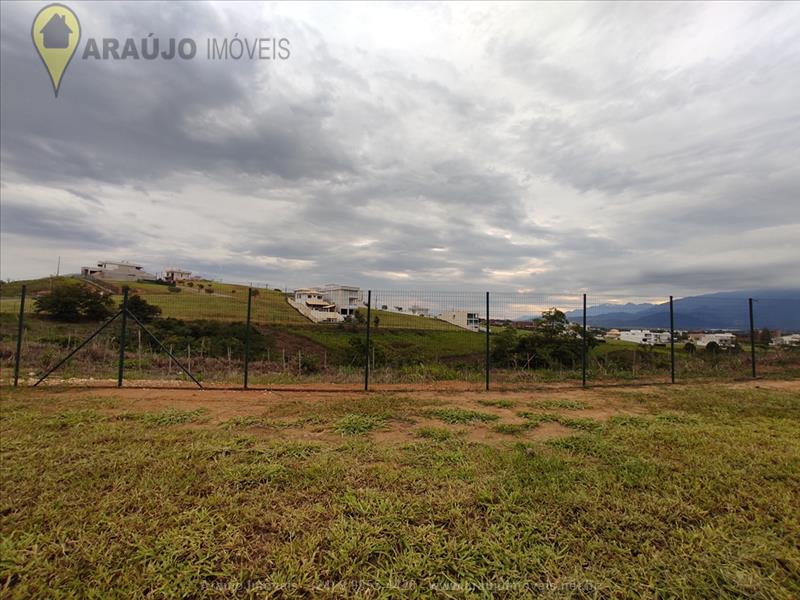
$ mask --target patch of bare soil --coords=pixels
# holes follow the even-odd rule
[[[419,430],[426,426],[450,431],[470,442],[493,444],[512,442],[520,439],[541,440],[572,435],[578,433],[555,422],[546,422],[514,436],[494,431],[496,424],[520,424],[525,422],[518,412],[545,413],[603,421],[617,415],[641,415],[649,410],[636,399],[642,395],[666,398],[697,387],[758,388],[800,391],[800,381],[774,381],[770,380],[719,384],[699,383],[674,385],[610,387],[580,389],[566,388],[558,384],[537,390],[501,392],[450,389],[457,386],[426,384],[402,393],[374,392],[369,394],[329,385],[324,391],[305,388],[297,391],[200,389],[66,387],[45,387],[20,389],[14,393],[35,402],[43,410],[63,411],[72,406],[91,407],[108,414],[127,412],[158,412],[170,409],[187,410],[205,409],[204,421],[192,427],[215,427],[237,417],[254,417],[264,423],[238,428],[244,432],[261,437],[339,443],[344,438],[332,429],[336,417],[326,410],[332,404],[346,409],[348,401],[362,403],[372,395],[385,401],[387,397],[413,401],[408,420],[390,419],[383,428],[368,435],[377,442],[390,444],[405,443],[419,439]],[[454,407],[496,415],[498,420],[451,425],[422,414],[426,405]],[[303,418],[319,413],[331,415],[319,423],[302,423]],[[495,401],[502,406],[485,405]],[[575,408],[578,402],[585,408]],[[280,426],[282,420],[289,426]]]

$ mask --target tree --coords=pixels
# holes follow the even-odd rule
[[[564,312],[561,311],[554,307],[543,312],[541,319],[538,320],[539,330],[546,335],[551,336],[558,336],[563,334],[569,327],[569,322]]]
[[[571,367],[580,362],[583,351],[582,329],[571,325],[564,313],[555,308],[543,312],[541,317],[535,320],[536,328],[530,332],[520,333],[510,327],[504,328],[499,334],[492,336],[492,359],[495,364],[513,367],[520,366],[526,368],[551,367],[564,366]],[[594,347],[599,342],[587,332],[587,349]]]
[[[131,313],[144,323],[148,323],[161,314],[161,308],[153,305],[149,303],[138,294],[134,294],[128,298],[128,308]]]
[[[767,328],[763,328],[758,335],[758,344],[764,346],[769,346],[772,340],[772,336],[770,330]]]
[[[377,315],[375,315],[373,322],[376,329],[379,327],[380,321],[380,317]]]
[[[517,331],[509,326],[503,328],[498,334],[491,336],[492,345],[491,358],[494,364],[509,366],[513,365],[515,357],[514,356],[518,341]]]
[[[58,321],[74,322],[85,320],[91,320],[95,321],[105,319],[111,315],[112,301],[110,297],[99,291],[81,284],[66,284],[55,287],[50,294],[36,299],[35,304],[35,312],[47,314]]]

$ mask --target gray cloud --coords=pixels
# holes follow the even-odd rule
[[[795,154],[800,142],[800,48],[795,31],[800,9],[790,4],[727,6],[723,30],[719,5],[500,5],[493,8],[451,5],[306,6],[211,3],[142,5],[138,3],[69,3],[80,14],[85,37],[215,37],[281,35],[292,39],[290,61],[98,61],[73,59],[56,100],[28,36],[37,5],[4,4],[0,62],[2,265],[4,278],[45,274],[56,247],[73,269],[102,257],[143,260],[152,272],[174,263],[215,277],[291,286],[336,281],[378,286],[559,291],[585,289],[640,296],[774,285],[800,285],[789,247],[800,232],[800,175]],[[400,35],[413,22],[417,36]]]

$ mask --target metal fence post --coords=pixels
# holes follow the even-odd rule
[[[673,296],[669,296],[670,320],[670,344],[671,366],[671,383],[675,384],[675,357],[674,336],[675,338],[674,329],[674,315]]]
[[[582,386],[586,388],[587,370],[587,297],[585,293],[583,295],[583,324],[582,347]]]
[[[244,389],[248,389],[249,367],[250,343],[251,310],[252,300],[252,288],[248,288],[247,310],[246,325],[244,351],[244,364],[243,385]]]
[[[368,290],[367,314],[366,325],[366,336],[365,359],[365,373],[364,390],[368,391],[369,386],[370,358],[370,333],[371,311],[371,290]]]
[[[117,387],[122,387],[123,383],[124,368],[127,327],[128,305],[128,299],[129,289],[126,285],[123,289],[123,303],[121,313],[122,318],[120,340]]]
[[[24,332],[24,307],[26,295],[26,285],[22,284],[21,289],[20,306],[18,322],[18,331],[16,349],[14,372],[14,386],[18,386],[19,373],[21,357],[23,330]]]
[[[754,323],[753,298],[748,298],[749,316],[750,335],[751,349],[751,357],[752,377],[757,378],[756,367],[755,335]]]
[[[490,385],[490,292],[486,291],[486,321],[485,352],[485,388],[488,392]]]

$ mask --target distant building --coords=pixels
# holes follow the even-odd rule
[[[618,338],[610,337],[611,331],[606,336],[606,338],[613,339],[618,339],[622,341],[646,345],[661,345],[670,343],[670,332],[654,332],[647,330],[634,329],[626,331],[617,331]]]
[[[336,305],[325,297],[322,291],[314,288],[300,288],[295,290],[293,298],[288,299],[289,304],[295,308],[302,314],[311,320],[318,323],[323,322],[338,322],[343,320],[343,316],[336,311]]]
[[[103,261],[97,263],[96,267],[82,267],[81,272],[82,276],[108,281],[117,281],[130,282],[146,280],[155,280],[156,276],[143,270],[142,265],[137,264],[126,261],[115,262],[111,261]]]
[[[358,308],[363,306],[363,293],[359,287],[333,284],[328,284],[319,289],[323,295],[324,299],[335,305],[336,312],[343,316],[353,316]]]
[[[437,317],[442,320],[462,328],[477,332],[480,328],[480,321],[479,314],[475,312],[470,312],[462,310],[454,310],[452,311],[444,312]]]
[[[617,329],[613,329],[614,328],[611,329],[605,333],[604,338],[608,340],[619,340],[621,335],[621,332]]]
[[[790,334],[776,337],[771,340],[771,345],[778,346],[800,346],[800,334]]]
[[[180,269],[172,268],[167,268],[164,272],[164,280],[171,283],[177,283],[192,280],[192,272]]]
[[[430,308],[424,307],[417,305],[412,305],[409,310],[413,315],[427,317],[430,315]]]
[[[731,333],[717,333],[695,332],[690,332],[688,335],[689,342],[699,347],[705,347],[710,343],[714,342],[721,348],[729,348],[735,346],[737,342],[737,338],[735,334]]]

